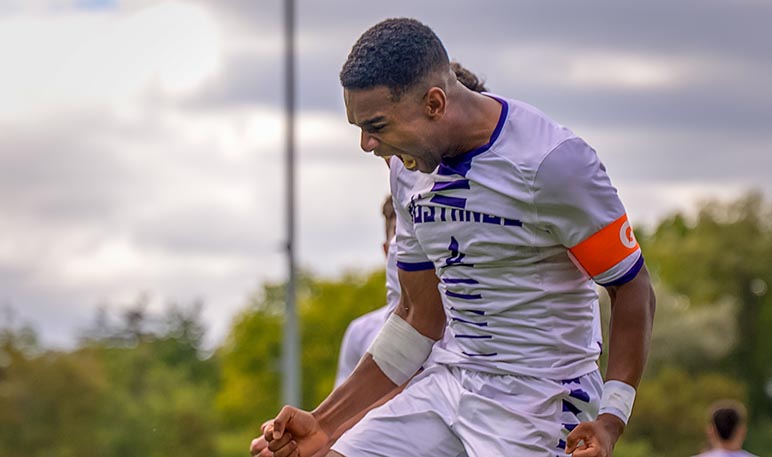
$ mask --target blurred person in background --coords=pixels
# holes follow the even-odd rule
[[[743,404],[733,400],[722,400],[712,404],[709,423],[706,429],[706,433],[711,449],[693,457],[758,457],[747,452],[742,449],[747,431],[747,413]]]

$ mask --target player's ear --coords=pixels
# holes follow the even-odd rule
[[[438,119],[444,116],[447,105],[447,97],[445,91],[439,87],[435,86],[428,90],[424,100],[425,102],[424,108],[427,116],[433,119]]]

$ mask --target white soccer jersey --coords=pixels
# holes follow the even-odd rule
[[[432,174],[407,171],[396,158],[391,161],[391,186],[397,217],[398,267],[410,271],[433,268],[440,279],[439,289],[448,319],[445,337],[432,354],[433,361],[487,372],[567,379],[594,371],[600,350],[593,330],[598,298],[592,279],[603,286],[621,284],[633,278],[643,265],[642,255],[617,194],[594,150],[579,138],[530,105],[490,95],[503,104],[500,119],[488,145],[442,162]]]
[[[695,457],[757,457],[756,455],[747,452],[743,450],[734,450],[736,451],[728,450],[716,449],[694,456]]]
[[[335,383],[335,387],[339,386],[351,373],[367,350],[384,324],[399,302],[400,292],[396,261],[397,246],[396,240],[392,239],[389,244],[387,252],[386,278],[387,304],[382,307],[354,319],[347,328],[343,338],[340,351]]]

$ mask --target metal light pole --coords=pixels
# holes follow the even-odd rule
[[[294,148],[295,138],[295,64],[294,59],[295,49],[294,25],[295,19],[295,0],[284,0],[285,38],[285,89],[286,153],[287,242],[286,246],[287,254],[288,272],[283,340],[283,353],[282,357],[283,373],[283,403],[299,407],[301,402],[300,385],[299,340],[296,305],[295,232],[295,154]]]

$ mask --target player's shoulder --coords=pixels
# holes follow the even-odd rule
[[[511,98],[506,98],[493,94],[488,94],[500,101],[507,112],[507,116],[502,128],[499,141],[495,148],[497,154],[506,158],[527,168],[538,165],[551,151],[566,141],[577,138],[573,132],[537,108],[523,101]]]

